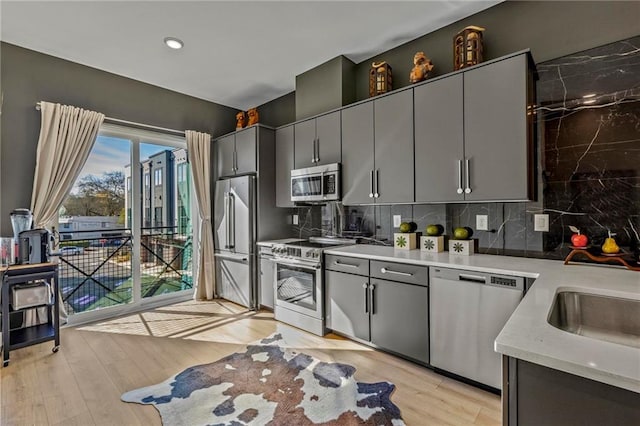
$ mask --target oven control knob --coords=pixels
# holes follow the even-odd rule
[[[305,257],[308,257],[312,254],[308,251],[306,252],[305,253]]]

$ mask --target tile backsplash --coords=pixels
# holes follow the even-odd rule
[[[578,227],[591,238],[594,245],[601,245],[609,230],[615,232],[618,243],[625,250],[639,254],[640,226],[640,36],[538,64],[537,101],[536,111],[538,118],[537,162],[538,202],[370,206],[343,206],[339,203],[310,207],[299,208],[300,224],[294,230],[302,237],[313,235],[359,235],[372,243],[392,245],[393,215],[401,215],[403,221],[415,221],[420,232],[430,223],[441,223],[449,233],[457,226],[476,228],[476,215],[489,215],[488,231],[474,231],[481,253],[562,259],[569,253],[570,237],[569,224]],[[536,213],[549,214],[550,232],[534,232],[533,219]]]

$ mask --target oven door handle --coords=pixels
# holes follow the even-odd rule
[[[295,266],[315,270],[321,269],[321,265],[318,263],[315,264],[297,260],[295,259],[274,259],[275,263],[279,265],[286,266]]]
[[[215,252],[214,257],[225,260],[229,260],[242,262],[246,262],[249,260],[248,256],[244,255],[233,254],[227,253],[216,253]]]

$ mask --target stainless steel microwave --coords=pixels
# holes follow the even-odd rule
[[[340,171],[341,167],[339,163],[330,164],[301,169],[291,170],[291,200],[294,202],[310,202],[339,201],[341,198],[341,186]]]

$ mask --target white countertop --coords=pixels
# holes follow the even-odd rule
[[[640,273],[616,267],[582,264],[565,265],[560,261],[489,255],[474,255],[470,256],[452,255],[448,253],[428,253],[417,250],[406,251],[380,246],[359,245],[326,250],[323,253],[428,266],[434,266],[464,269],[474,271],[536,278],[535,282],[497,337],[495,344],[496,351],[506,355],[640,393],[640,349],[598,340],[565,332],[550,325],[547,320],[556,292],[568,290],[640,300]]]

